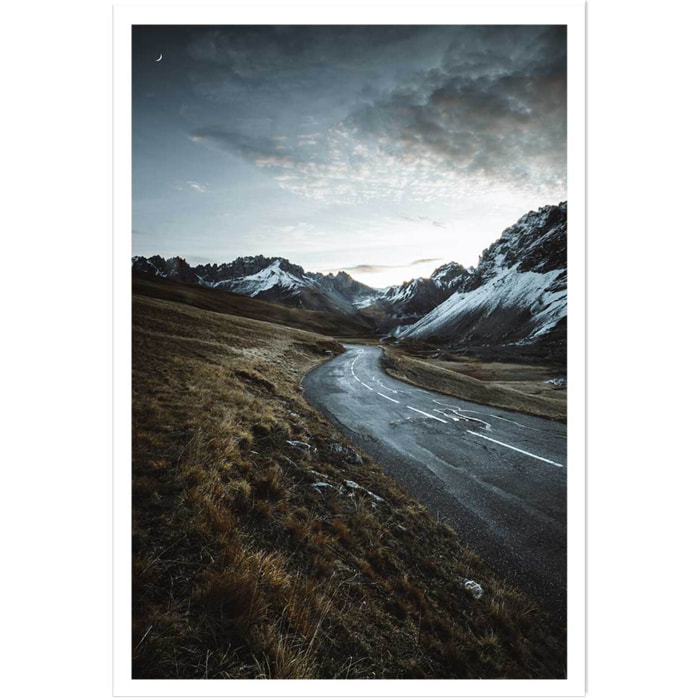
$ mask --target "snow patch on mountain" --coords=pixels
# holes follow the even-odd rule
[[[567,291],[550,291],[549,287],[557,278],[560,273],[556,270],[542,274],[530,271],[522,273],[512,269],[506,269],[472,292],[456,292],[444,302],[417,322],[399,333],[400,337],[425,337],[441,335],[444,327],[449,326],[469,315],[477,313],[481,316],[491,316],[497,309],[520,308],[529,309],[532,316],[531,322],[532,330],[523,341],[527,342],[552,329],[566,313]]]
[[[353,300],[353,304],[357,309],[361,309],[366,308],[373,304],[377,299],[380,295],[371,295],[369,296]]]
[[[298,276],[281,268],[282,260],[276,259],[272,264],[256,273],[240,278],[233,278],[216,282],[213,287],[223,287],[230,291],[252,297],[256,297],[263,292],[276,288],[283,290],[299,290],[304,284],[304,280]]]
[[[503,232],[500,238],[482,253],[478,266],[455,274],[447,270],[435,271],[433,278],[449,277],[455,291],[444,301],[407,328],[395,329],[396,337],[429,340],[453,347],[473,345],[523,345],[532,343],[554,331],[567,316],[567,282],[566,259],[567,205],[565,201],[557,206],[547,206],[527,214]]]

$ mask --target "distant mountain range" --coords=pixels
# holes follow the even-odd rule
[[[436,269],[430,277],[416,279],[384,289],[374,289],[355,280],[343,271],[336,274],[311,273],[283,258],[258,256],[241,257],[229,263],[191,266],[182,258],[132,257],[132,270],[180,282],[214,288],[267,301],[315,311],[324,311],[372,323],[379,333],[392,336],[402,342],[426,342],[454,352],[463,352],[477,348],[543,346],[565,354],[567,298],[567,202],[530,211],[502,233],[499,239],[483,252],[476,267],[465,268],[457,262],[451,262]]]
[[[166,260],[159,256],[146,257],[132,257],[132,270],[139,272],[145,272],[169,279],[223,290],[267,301],[319,311],[325,311],[346,315],[355,315],[360,307],[378,296],[379,292],[354,280],[343,271],[336,275],[305,272],[303,268],[283,258],[270,258],[262,256],[241,257],[229,263],[199,265],[193,268],[184,259],[177,257]]]

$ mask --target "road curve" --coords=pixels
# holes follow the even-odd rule
[[[424,390],[390,377],[381,369],[381,348],[347,344],[345,353],[312,370],[302,382],[306,399],[331,419],[351,441],[382,464],[386,472],[454,529],[484,561],[509,582],[538,600],[563,625],[566,621],[566,424],[463,401]]]

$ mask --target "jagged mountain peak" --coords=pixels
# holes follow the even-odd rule
[[[499,238],[482,252],[477,267],[484,281],[501,269],[517,264],[523,272],[543,264],[552,269],[565,267],[566,259],[561,257],[561,253],[566,251],[567,201],[556,205],[547,205],[523,215],[516,223],[504,230]]]
[[[428,277],[415,279],[379,290],[358,282],[343,270],[330,274],[312,273],[282,257],[244,256],[223,264],[207,263],[192,267],[180,256],[165,259],[159,255],[131,258],[134,271],[220,289],[278,303],[363,318],[365,322],[374,323],[377,331],[405,338],[427,340],[459,351],[471,346],[491,346],[539,342],[543,338],[554,338],[564,349],[567,287],[567,202],[548,205],[524,214],[482,253],[477,266],[466,268],[455,260],[441,265]]]
[[[433,282],[444,289],[451,290],[458,288],[465,278],[473,273],[473,268],[467,269],[459,263],[452,261],[437,268],[430,277]]]
[[[156,255],[149,258],[138,256],[132,257],[132,269],[136,272],[152,274],[169,279],[223,290],[278,303],[314,310],[320,310],[354,316],[357,308],[367,305],[379,292],[355,280],[345,272],[334,275],[325,275],[318,273],[308,273],[301,267],[280,256],[268,257],[261,255],[240,257],[226,263],[207,263],[191,267],[184,258],[177,257],[168,259]]]
[[[400,337],[427,340],[463,350],[470,346],[525,344],[536,342],[564,327],[566,315],[566,297],[567,207],[564,201],[558,205],[549,205],[524,215],[483,252],[477,267],[463,271],[455,292],[410,327],[400,329]]]
[[[437,278],[441,277],[446,274],[456,271],[464,271],[465,268],[459,263],[455,261],[451,261],[440,266],[436,268],[433,272],[430,277],[433,278]]]
[[[326,274],[318,273],[310,273],[310,276],[314,278],[321,286],[331,286],[338,291],[349,294],[353,297],[359,296],[364,297],[375,295],[379,292],[373,288],[356,280],[344,270],[340,270],[336,273],[330,273]]]

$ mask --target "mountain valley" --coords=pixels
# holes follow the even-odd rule
[[[382,289],[376,289],[359,282],[343,271],[333,274],[308,272],[284,258],[270,258],[259,255],[238,258],[229,263],[191,266],[185,259],[135,256],[132,260],[132,272],[143,278],[150,276],[244,296],[271,303],[336,316],[341,324],[355,329],[349,333],[373,334],[392,344],[431,349],[460,355],[471,354],[507,359],[521,357],[563,366],[566,358],[567,270],[566,266],[567,202],[549,205],[524,215],[483,252],[476,267],[466,268],[454,261],[440,266],[428,278],[418,278]]]

